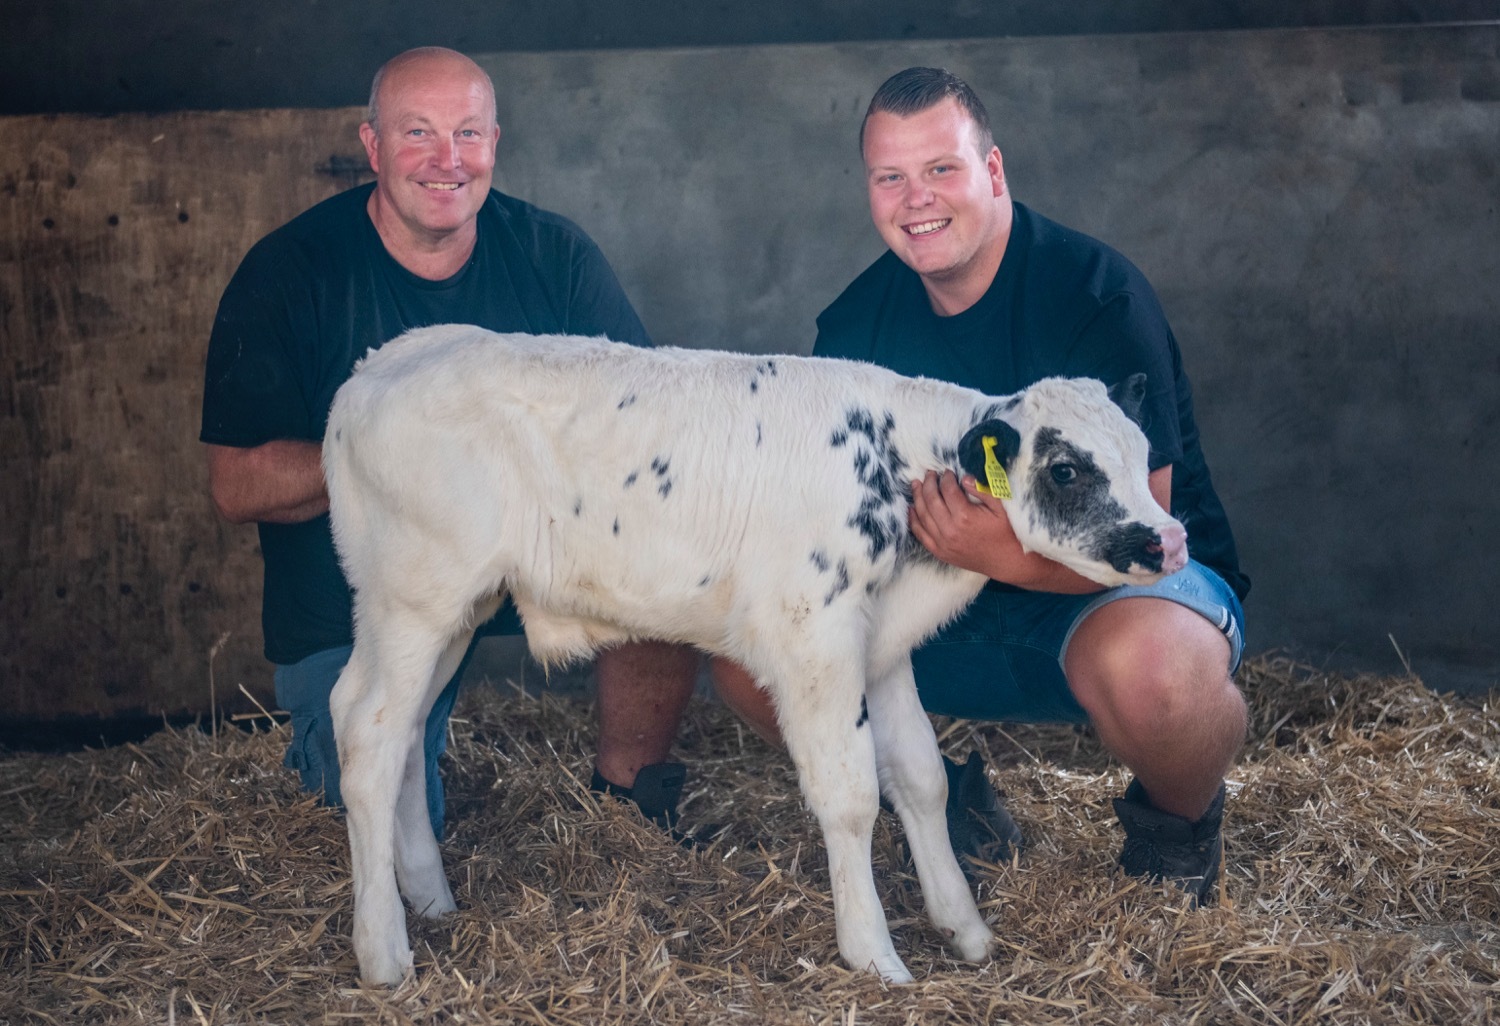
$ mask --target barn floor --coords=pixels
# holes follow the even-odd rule
[[[165,731],[139,744],[80,754],[0,756],[0,1023],[694,1023],[1486,1023],[1500,1015],[1500,713],[1479,701],[1438,698],[1414,681],[1332,677],[1285,662],[1258,660],[1241,673],[1255,713],[1251,742],[1231,781],[1225,878],[1218,906],[1201,912],[1111,871],[1120,838],[1107,801],[1125,781],[1089,736],[1064,729],[940,724],[948,752],[984,751],[1030,844],[1018,864],[981,868],[977,894],[1002,941],[993,962],[977,967],[948,960],[928,926],[896,826],[883,814],[874,839],[877,875],[897,944],[918,982],[894,989],[837,962],[824,854],[786,759],[741,730],[721,706],[697,703],[679,747],[691,771],[685,819],[728,826],[706,851],[681,850],[624,807],[586,794],[593,712],[585,702],[495,688],[470,688],[454,724],[446,862],[461,911],[438,925],[413,924],[418,971],[394,993],[358,988],[351,948],[346,839],[340,819],[301,796],[280,764],[280,733]]]

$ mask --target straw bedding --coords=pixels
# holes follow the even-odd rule
[[[285,728],[165,731],[140,744],[79,754],[0,756],[0,1022],[11,1023],[891,1023],[1481,1023],[1495,1020],[1500,995],[1500,725],[1491,704],[1434,696],[1413,679],[1344,678],[1265,658],[1241,671],[1255,719],[1243,761],[1232,774],[1220,903],[1202,912],[1112,871],[1120,835],[1107,803],[1127,782],[1089,735],[1068,729],[938,722],[949,754],[983,751],[1030,843],[1018,864],[980,867],[976,892],[1001,941],[993,962],[977,967],[949,960],[927,924],[897,826],[883,813],[874,836],[877,876],[897,944],[918,982],[893,988],[838,963],[823,850],[785,757],[752,738],[721,706],[696,704],[678,750],[691,769],[685,820],[726,826],[702,851],[681,850],[624,805],[585,792],[592,748],[592,711],[586,702],[501,688],[470,688],[453,725],[445,858],[461,911],[438,924],[411,921],[418,971],[394,992],[360,989],[348,939],[352,909],[342,820],[299,793],[280,763]]]

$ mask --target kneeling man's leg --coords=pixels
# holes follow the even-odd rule
[[[1223,634],[1194,610],[1159,598],[1129,598],[1102,606],[1088,615],[1076,629],[1063,661],[1073,695],[1086,712],[1103,744],[1133,771],[1156,808],[1192,821],[1208,808],[1245,739],[1247,706],[1229,675],[1230,646]]]
[[[1223,778],[1244,742],[1247,720],[1246,704],[1232,680],[1243,646],[1243,617],[1238,601],[1219,578],[1195,563],[1180,573],[1148,588],[1121,588],[1098,597],[1080,614],[1064,644],[1061,659],[1072,693],[1088,714],[1103,744],[1134,772],[1136,779],[1114,806],[1127,836],[1119,862],[1127,872],[1156,879],[1170,879],[1199,900],[1211,900],[1222,855]]]
[[[700,655],[689,647],[652,640],[623,644],[600,653],[597,663],[596,709],[599,729],[596,766],[590,788],[597,792],[612,794],[635,802],[646,818],[671,831],[677,824],[677,805],[685,780],[685,766],[667,760],[688,702],[694,691]]]

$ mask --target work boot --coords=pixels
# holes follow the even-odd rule
[[[1118,862],[1126,873],[1153,881],[1169,881],[1192,897],[1194,906],[1212,904],[1222,859],[1221,829],[1225,791],[1222,784],[1207,811],[1195,822],[1159,810],[1151,805],[1141,784],[1133,779],[1123,797],[1113,800],[1114,811],[1127,835]]]
[[[596,768],[589,788],[596,793],[609,795],[635,803],[646,819],[669,834],[676,842],[686,847],[694,847],[693,838],[677,829],[678,818],[677,807],[685,780],[685,766],[680,763],[665,762],[650,765],[640,768],[633,786],[625,787],[614,784],[602,776]]]
[[[1003,796],[997,793],[988,780],[983,760],[977,751],[971,751],[966,762],[961,765],[945,757],[944,762],[948,780],[946,815],[950,843],[967,875],[969,870],[965,855],[997,863],[1008,862],[1023,846],[1022,834],[1003,804]]]

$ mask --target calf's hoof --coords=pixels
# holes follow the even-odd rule
[[[878,974],[885,982],[893,984],[905,984],[913,982],[914,977],[898,956],[891,955],[871,960],[863,967]]]
[[[413,968],[413,955],[409,947],[402,944],[374,951],[358,949],[356,953],[362,982],[369,986],[397,987]]]
[[[995,943],[995,937],[988,927],[981,920],[973,927],[955,932],[946,938],[951,949],[962,959],[976,963],[988,961],[992,954]]]
[[[414,911],[423,918],[436,919],[457,910],[457,905],[445,883],[440,892],[423,895],[410,895],[406,897]]]
[[[416,909],[419,915],[429,919],[436,919],[457,910],[456,902],[450,895],[444,895]]]
[[[415,912],[426,918],[437,918],[457,908],[440,862],[418,862],[414,865],[405,867],[398,866],[397,881],[400,895]]]

